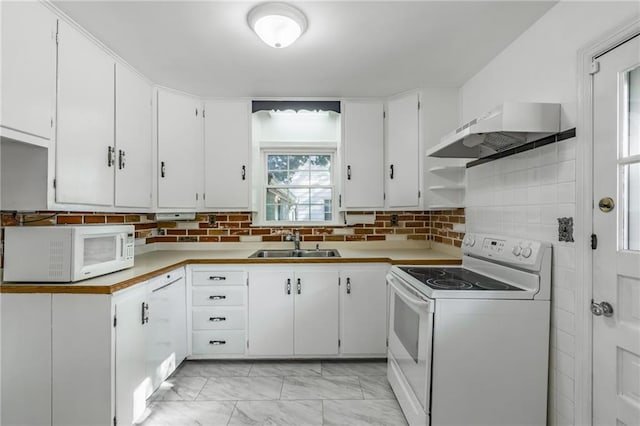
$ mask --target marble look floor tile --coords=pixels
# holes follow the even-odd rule
[[[266,400],[274,400],[279,399],[282,387],[283,377],[210,377],[196,400]]]
[[[255,361],[249,373],[249,376],[294,376],[321,375],[321,362],[297,361]]]
[[[395,395],[392,390],[386,376],[359,376],[360,383],[363,393],[365,399],[395,399]]]
[[[322,400],[310,400],[306,401],[238,401],[230,419],[229,424],[234,426],[247,425],[310,426],[323,424],[322,404]]]
[[[186,361],[175,374],[176,376],[223,377],[248,376],[248,375],[253,363],[244,361]]]
[[[173,376],[162,383],[158,389],[149,399],[153,401],[193,401],[202,389],[208,379],[201,377],[186,377]]]
[[[360,386],[358,378],[354,376],[290,376],[284,378],[284,384],[282,390],[281,399],[286,400],[327,399],[363,399],[363,395]]]
[[[387,375],[387,365],[386,361],[363,362],[343,361],[322,361],[322,375],[329,376],[362,376]]]
[[[327,426],[336,426],[340,425],[349,426],[401,426],[408,425],[396,400],[375,400],[355,401],[341,400],[339,401],[323,401],[323,424]]]
[[[144,426],[219,426],[226,425],[230,418],[235,405],[235,402],[221,402],[211,401],[199,402],[163,401],[150,404],[148,411],[148,417],[140,424]]]

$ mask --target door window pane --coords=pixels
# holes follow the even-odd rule
[[[637,67],[628,73],[627,87],[628,105],[628,138],[624,152],[628,156],[640,155],[640,67]]]
[[[640,251],[640,163],[635,163],[624,167],[623,179],[624,203],[623,219],[624,227],[624,249]]]

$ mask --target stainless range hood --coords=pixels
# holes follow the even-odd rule
[[[560,104],[554,103],[536,103],[506,102],[482,116],[473,120],[452,132],[444,136],[439,144],[427,150],[426,155],[431,157],[452,158],[480,158],[534,141],[559,132],[560,122]]]

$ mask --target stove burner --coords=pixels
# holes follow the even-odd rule
[[[445,279],[430,279],[426,281],[427,284],[434,288],[450,290],[462,290],[469,289],[473,288],[473,284],[466,281],[452,278]]]
[[[509,290],[513,287],[505,283],[495,281],[493,282],[485,282],[479,281],[481,282],[476,282],[475,285],[485,290]]]

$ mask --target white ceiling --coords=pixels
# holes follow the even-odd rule
[[[334,97],[384,96],[420,87],[459,87],[556,3],[543,1],[408,1],[290,1],[305,13],[309,22],[309,30],[293,45],[285,49],[273,49],[262,43],[246,24],[246,13],[259,2],[230,1],[54,1],[55,5],[157,84],[208,97],[224,96],[283,97],[323,96]]]

